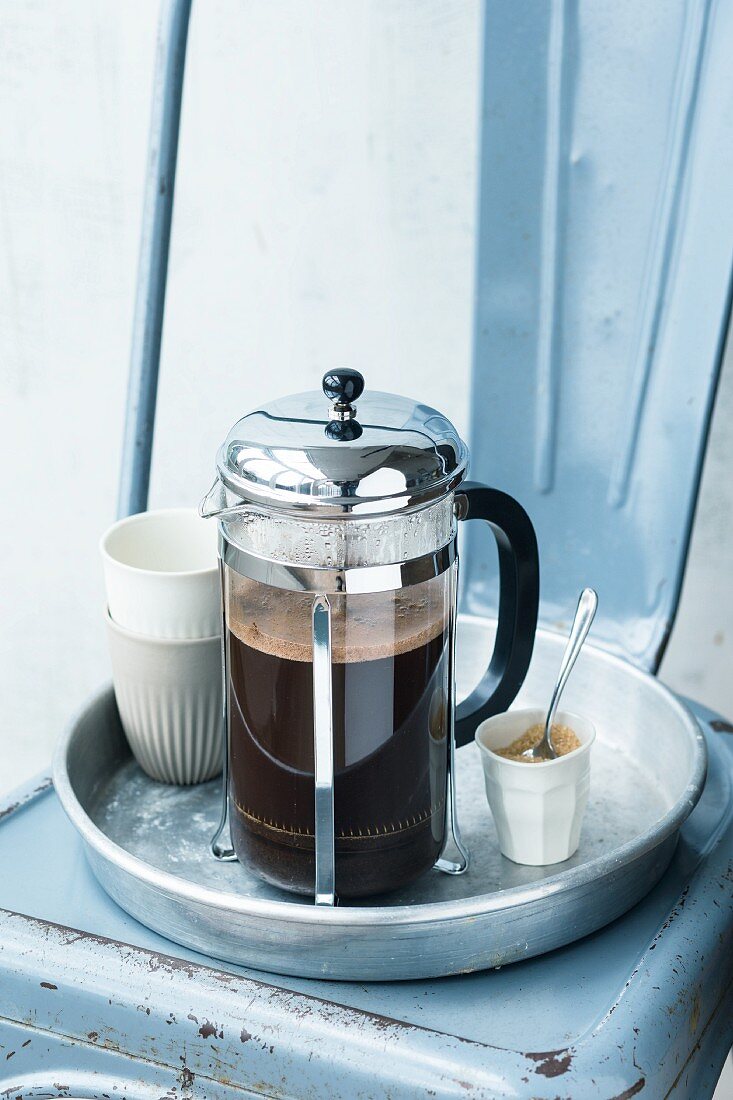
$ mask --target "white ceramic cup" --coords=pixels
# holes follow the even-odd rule
[[[582,821],[588,797],[590,777],[590,752],[595,736],[595,728],[587,718],[568,712],[558,712],[554,723],[567,726],[575,732],[581,744],[579,748],[553,760],[536,763],[525,763],[504,758],[492,750],[506,747],[532,726],[545,721],[546,712],[537,708],[510,711],[488,719],[479,725],[474,737],[481,753],[487,798],[495,822],[501,853],[518,864],[549,865],[569,859],[578,848]]]
[[[171,639],[191,639],[211,637],[221,632],[220,605],[216,542],[216,526],[201,518],[195,509],[166,509],[136,514],[118,522],[107,530],[100,541],[109,613],[114,622],[125,629],[154,638]]]
[[[212,778],[222,768],[222,688],[220,636],[198,639],[158,639],[124,630],[107,613],[106,622],[116,701],[125,733],[135,758],[146,773],[158,781],[174,784],[193,784]]]

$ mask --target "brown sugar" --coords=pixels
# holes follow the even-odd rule
[[[529,728],[509,745],[493,750],[496,754],[507,759],[528,763],[542,762],[541,758],[526,757],[522,755],[526,750],[534,747],[541,741],[544,734],[544,724],[535,724]],[[572,729],[564,725],[552,724],[552,743],[558,756],[563,756],[577,749],[581,746],[580,740]]]

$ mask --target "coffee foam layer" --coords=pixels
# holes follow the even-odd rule
[[[448,577],[444,576],[395,592],[352,595],[330,595],[332,638],[332,662],[337,663],[363,662],[393,657],[425,645],[448,629]],[[248,580],[228,571],[227,584],[227,619],[229,631],[245,644],[264,653],[286,660],[312,662],[311,622],[314,594],[286,591]]]

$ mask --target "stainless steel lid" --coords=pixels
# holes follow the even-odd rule
[[[387,393],[364,390],[364,380],[358,372],[344,369],[328,373],[323,380],[323,394],[313,391],[285,397],[247,415],[233,426],[218,454],[217,465],[222,492],[219,503],[229,510],[240,500],[282,510],[296,509],[324,516],[337,513],[387,513],[420,506],[451,491],[467,473],[468,450],[450,421],[436,410],[403,397]]]

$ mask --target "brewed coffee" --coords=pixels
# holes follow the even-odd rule
[[[399,592],[332,597],[332,684],[334,721],[336,888],[340,896],[362,896],[390,890],[417,876],[433,864],[443,845],[448,738],[448,586],[441,577]],[[314,886],[314,804],[313,681],[311,630],[312,596],[273,588],[231,577],[227,592],[230,740],[230,789],[232,837],[238,857],[270,882],[293,891],[312,894]]]

